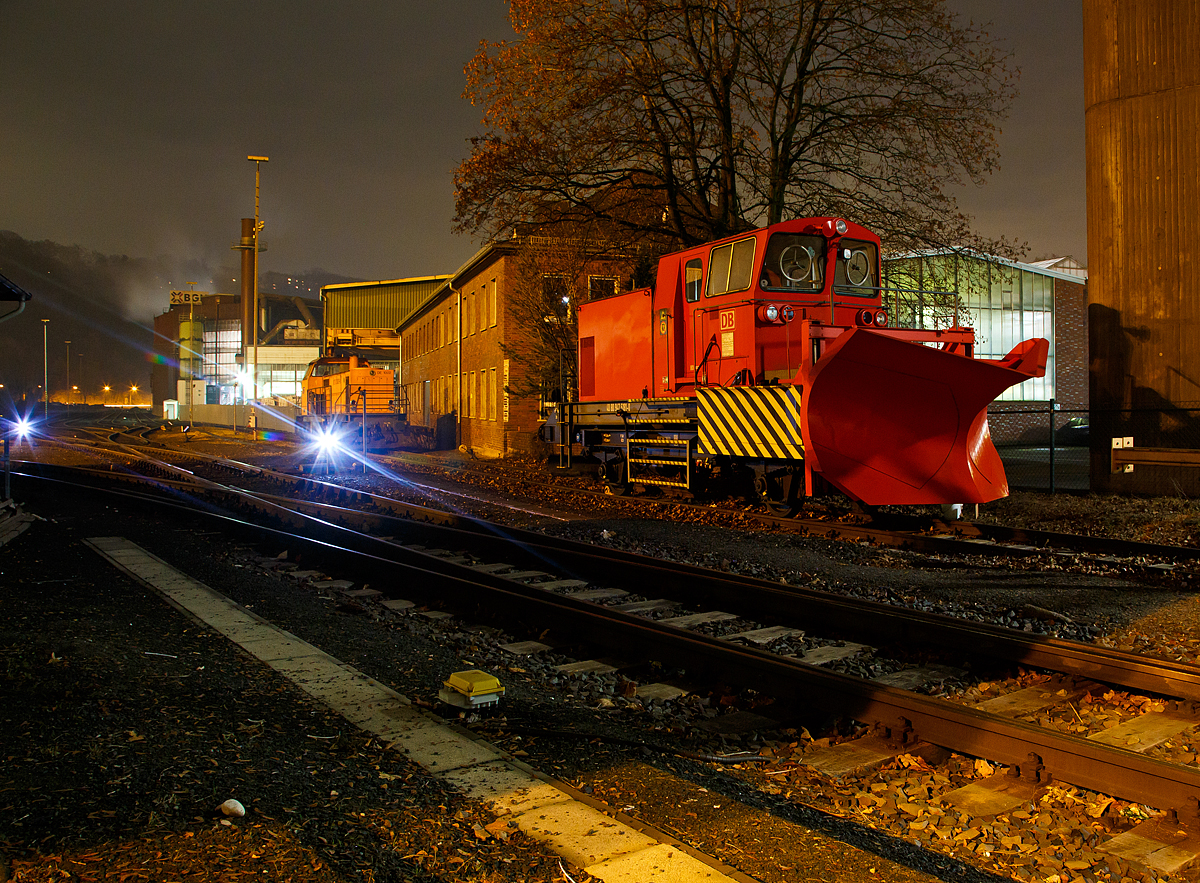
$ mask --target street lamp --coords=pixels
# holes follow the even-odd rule
[[[255,213],[252,257],[253,257],[253,340],[254,344],[253,369],[253,398],[257,401],[257,374],[259,333],[258,326],[259,322],[258,305],[258,280],[259,234],[263,226],[259,219],[260,173],[261,162],[269,161],[269,157],[251,155],[246,158],[256,164],[255,181]]]
[[[67,396],[67,412],[69,415],[69,409],[71,397],[70,368],[70,340],[66,340],[66,374]]]
[[[108,385],[103,385],[104,399],[104,404],[106,408],[108,405],[108,394],[112,388]]]
[[[48,405],[49,401],[48,382],[47,336],[47,331],[49,319],[44,317],[41,321],[43,322],[44,362],[44,381],[43,386],[45,398],[44,419],[48,422]]]
[[[186,363],[188,367],[186,371],[187,391],[186,399],[187,413],[186,419],[189,424],[193,421],[193,404],[195,376],[195,363],[196,353],[194,348],[196,338],[194,326],[194,297],[189,295],[189,326]],[[195,282],[186,282],[193,293]],[[184,362],[182,352],[180,361],[182,366]],[[203,342],[203,333],[200,338]]]
[[[132,406],[132,395],[138,391],[138,387],[135,385],[131,385],[129,395],[127,399],[127,404]]]

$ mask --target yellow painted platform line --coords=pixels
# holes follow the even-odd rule
[[[134,543],[118,536],[87,539],[86,544],[130,577],[158,592],[172,605],[213,628],[366,732],[393,743],[415,762],[489,806],[501,817],[509,817],[521,830],[605,883],[690,883],[694,881],[747,881],[751,878],[715,863],[711,864],[670,842],[671,838],[645,827],[638,829],[608,815],[562,789],[498,749],[414,706],[406,697],[265,620],[216,591],[182,573]]]

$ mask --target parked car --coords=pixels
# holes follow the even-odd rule
[[[1078,416],[1072,418],[1063,426],[1058,428],[1055,433],[1055,444],[1063,446],[1087,446],[1089,442],[1089,425],[1090,421],[1088,416]]]

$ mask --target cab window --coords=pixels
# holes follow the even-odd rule
[[[702,276],[702,261],[697,258],[686,262],[684,269],[685,298],[687,302],[692,303],[696,302],[700,299]]]
[[[875,297],[878,292],[877,274],[878,270],[878,252],[875,243],[842,238],[838,245],[838,252],[835,268],[834,286],[837,293],[866,297]]]
[[[711,297],[722,295],[726,293],[747,290],[751,287],[755,249],[755,239],[750,237],[735,242],[715,247],[710,253],[709,264],[709,275],[706,296]]]
[[[821,292],[824,288],[827,244],[824,237],[789,233],[774,233],[769,240],[763,264],[760,282],[762,289],[782,291]]]
[[[339,363],[318,363],[313,367],[312,376],[321,377],[344,373],[349,371],[349,364],[344,361]]]

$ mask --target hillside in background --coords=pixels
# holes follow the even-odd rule
[[[0,324],[0,384],[4,385],[2,402],[37,399],[43,374],[43,319],[50,319],[46,328],[46,360],[52,392],[68,388],[67,344],[70,340],[70,384],[81,386],[93,401],[105,384],[116,390],[148,386],[153,317],[169,308],[169,291],[187,289],[192,282],[196,290],[235,294],[240,291],[239,268],[233,261],[219,268],[205,261],[106,255],[48,241],[29,241],[12,232],[0,231],[0,273],[34,295],[22,314]],[[317,301],[323,285],[359,281],[318,270],[288,274],[264,269],[260,272],[260,291],[292,295]]]

